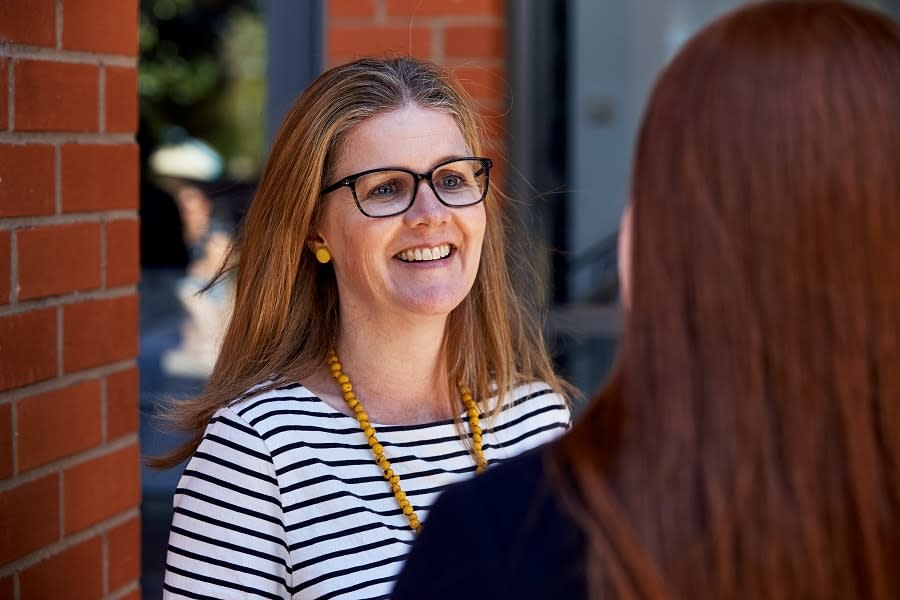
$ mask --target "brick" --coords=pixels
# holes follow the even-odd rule
[[[106,66],[105,71],[105,103],[106,107],[105,122],[105,131],[110,132],[133,132],[137,130],[138,124],[138,99],[137,72],[136,68],[129,68]]]
[[[12,406],[9,404],[0,405],[0,479],[4,479],[10,477],[13,472],[13,453]]]
[[[57,341],[56,310],[52,308],[38,310],[0,317],[0,391],[47,379],[57,374]]]
[[[102,597],[102,545],[99,537],[94,537],[50,557],[23,571],[20,575],[20,593],[22,598],[64,598],[68,600],[95,600]]]
[[[0,144],[0,217],[35,216],[53,214],[55,210],[54,191],[55,182],[54,171],[54,148],[49,145],[16,145]]]
[[[54,474],[18,486],[0,494],[0,564],[4,564],[25,555],[54,541],[59,538],[59,497],[58,476]]]
[[[473,99],[482,100],[493,100],[505,97],[508,92],[508,84],[500,68],[478,67],[459,67],[451,70],[453,75],[463,86]]]
[[[365,26],[361,27],[331,27],[328,33],[328,55],[331,60],[350,59],[365,56],[405,55],[409,54],[421,58],[431,58],[431,29],[422,27],[382,27]]]
[[[447,26],[444,41],[446,58],[485,58],[496,59],[503,58],[505,54],[503,28],[498,25]]]
[[[107,377],[107,439],[111,440],[137,431],[139,419],[138,413],[139,399],[138,395],[139,381],[137,369],[133,368],[127,370],[114,373]]]
[[[140,239],[139,224],[137,219],[122,219],[108,222],[105,226],[106,244],[106,286],[110,288],[120,286],[136,284],[139,280],[140,270],[139,243]]]
[[[0,579],[0,600],[14,600],[13,576],[11,575]]]
[[[10,300],[11,280],[11,234],[8,232],[0,231],[0,305],[8,304]]]
[[[64,0],[62,46],[68,49],[136,56],[138,35],[138,0],[117,0],[113,2],[106,0]]]
[[[98,68],[94,65],[28,60],[16,61],[14,68],[15,76],[15,131],[57,131],[94,132],[98,130]]]
[[[490,143],[492,139],[496,139],[500,141],[502,148],[502,142],[503,138],[506,134],[506,122],[505,113],[494,110],[482,110],[479,111],[484,127],[484,136],[486,144]],[[502,161],[494,161],[496,163]]]
[[[8,120],[8,93],[0,93],[0,131],[7,130],[9,125]],[[0,80],[4,89],[8,89],[8,83],[9,61],[5,58],[0,58]]]
[[[329,19],[338,18],[353,18],[370,17],[374,16],[374,0],[327,0],[327,16]]]
[[[100,286],[100,223],[75,223],[21,230],[17,232],[19,300],[24,300],[62,294],[76,291],[96,289]]]
[[[470,16],[493,16],[502,17],[504,13],[503,6],[503,0],[387,0],[386,9],[387,16],[411,16],[418,17],[422,16],[435,17]]]
[[[55,46],[55,0],[35,0],[23,1],[7,0],[0,2],[0,42],[8,42],[18,44],[45,46]]]
[[[132,444],[126,448],[67,469],[64,473],[64,521],[66,535],[78,531],[109,518],[124,511],[137,507],[140,501],[140,485],[139,458],[137,444]]]
[[[136,518],[110,530],[108,534],[108,590],[114,591],[138,579],[140,575],[141,564],[141,541],[140,520]]]
[[[62,207],[64,212],[76,212],[118,209],[136,209],[138,205],[138,193],[139,179],[138,148],[136,144],[116,145],[67,144],[62,147],[61,161],[62,187]]]
[[[63,311],[63,337],[64,371],[68,373],[88,368],[101,366],[116,361],[129,359],[137,356],[138,336],[138,307],[136,294],[125,297],[65,305]]]
[[[17,418],[18,467],[20,472],[33,468],[96,446],[101,442],[101,417],[100,380],[92,380],[61,389],[30,397],[19,401],[16,408]]]

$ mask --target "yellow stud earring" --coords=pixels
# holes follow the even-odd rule
[[[325,264],[331,261],[332,256],[329,250],[325,247],[319,247],[315,252],[315,256],[319,263]]]

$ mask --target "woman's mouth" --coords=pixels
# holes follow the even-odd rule
[[[403,262],[419,262],[439,260],[448,257],[455,248],[449,244],[444,244],[431,247],[416,248],[404,250],[394,256]]]

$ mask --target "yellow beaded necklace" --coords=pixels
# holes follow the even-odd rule
[[[389,461],[384,454],[384,449],[375,436],[375,431],[361,403],[354,393],[353,388],[348,376],[342,372],[342,366],[335,351],[331,350],[328,361],[332,376],[338,384],[349,408],[353,410],[361,428],[365,434],[374,455],[376,464],[382,469],[384,477],[388,481],[400,508],[409,521],[410,526],[415,533],[419,530],[421,523],[400,485],[400,478],[393,470]],[[460,396],[468,417],[472,434],[472,448],[476,465],[476,472],[481,474],[487,467],[487,461],[482,448],[482,431],[479,419],[479,412],[470,390],[460,381],[458,385]]]

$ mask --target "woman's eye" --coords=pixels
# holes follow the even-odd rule
[[[441,178],[441,187],[446,188],[453,188],[458,187],[464,182],[461,176],[455,175],[446,175]]]
[[[379,182],[365,186],[365,190],[364,199],[381,201],[390,200],[402,193],[404,187],[402,183],[394,178]]]
[[[371,195],[375,196],[379,196],[392,195],[396,192],[396,186],[393,184],[382,184],[371,191]]]

